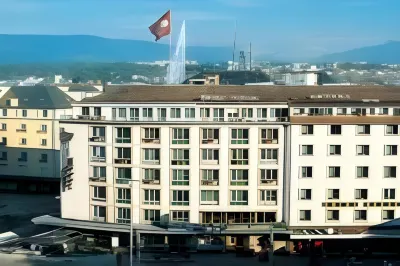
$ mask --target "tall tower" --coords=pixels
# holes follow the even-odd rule
[[[244,51],[240,51],[239,62],[239,70],[241,71],[246,70],[245,59],[245,55]]]

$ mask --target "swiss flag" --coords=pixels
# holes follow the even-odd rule
[[[170,10],[164,14],[161,18],[149,27],[150,32],[154,35],[155,35],[156,39],[155,41],[157,41],[163,37],[169,35],[171,32],[171,17]]]

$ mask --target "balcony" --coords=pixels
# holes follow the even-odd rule
[[[271,164],[278,164],[278,160],[260,160],[260,162],[258,162],[262,165]]]
[[[241,159],[237,160],[239,159],[232,159],[231,161],[231,165],[247,165],[249,164],[248,159],[243,160]]]
[[[273,186],[277,185],[278,181],[277,183],[277,180],[273,179],[267,179],[269,180],[265,179],[261,179],[263,180],[260,180],[260,184],[263,185],[268,185]]]
[[[88,141],[93,142],[105,142],[105,136],[94,136],[88,139],[90,140]]]
[[[73,119],[73,116],[71,115],[61,115],[60,118],[62,120],[68,120]]]
[[[171,165],[189,165],[189,160],[171,160]]]
[[[144,160],[143,159],[142,164],[153,165],[158,165],[160,164],[160,160]]]
[[[106,182],[106,177],[89,177],[89,181],[94,182]]]
[[[116,199],[116,203],[127,204],[131,204],[131,199]]]
[[[104,157],[97,156],[93,156],[92,158],[91,156],[91,162],[106,162],[106,158]]]
[[[144,205],[160,205],[160,201],[146,200],[145,200],[141,203]]]
[[[201,185],[204,186],[218,186],[219,184],[219,180],[201,180]]]
[[[274,201],[261,201],[260,200],[259,205],[268,206],[275,206],[277,205],[277,201],[276,200]]]
[[[122,144],[127,144],[131,143],[131,138],[116,138],[115,141],[115,143]]]
[[[261,144],[278,144],[278,139],[261,139]]]
[[[143,138],[142,141],[142,143],[147,144],[160,144],[160,139],[155,139]]]
[[[27,130],[25,129],[16,129],[16,132],[27,132]]]
[[[105,116],[98,116],[82,115],[77,115],[77,119],[80,120],[105,120]]]
[[[248,184],[248,180],[231,180],[230,183],[231,186],[247,186]]]
[[[117,158],[119,159],[114,159],[114,163],[117,164],[131,164],[131,158]]]
[[[92,219],[92,221],[101,222],[105,222],[106,218],[107,217],[92,217],[91,221]]]
[[[37,130],[36,132],[39,134],[46,134],[47,133],[47,129],[46,131],[44,130]]]
[[[151,184],[158,185],[160,184],[160,180],[158,179],[142,179],[142,184],[148,184],[153,185]]]
[[[200,201],[200,205],[219,205],[219,201]]]
[[[202,144],[217,144],[219,143],[219,139],[203,139],[202,142]]]
[[[154,121],[154,118],[152,117],[144,117],[143,116],[142,121]]]
[[[171,204],[171,206],[189,206],[189,201],[172,201]]]

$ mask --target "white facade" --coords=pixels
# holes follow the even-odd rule
[[[125,211],[130,209],[133,223],[151,223],[150,216],[157,216],[156,221],[171,220],[198,223],[264,224],[283,221],[284,145],[285,119],[276,116],[278,110],[287,109],[287,105],[275,104],[261,105],[231,104],[209,105],[189,103],[175,104],[89,104],[79,103],[72,108],[76,119],[61,121],[61,125],[66,132],[75,134],[69,144],[70,154],[74,162],[74,175],[70,191],[66,189],[62,194],[62,218],[105,221],[111,223],[126,223]],[[129,180],[133,180],[130,193],[119,189],[130,189]],[[155,197],[148,198],[147,193],[158,193]],[[181,110],[180,118],[177,117],[177,109]],[[123,170],[126,175],[124,180],[121,175]],[[157,177],[153,178],[148,173],[153,173]]]

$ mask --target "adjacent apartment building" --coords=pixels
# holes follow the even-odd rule
[[[0,99],[0,191],[27,192],[50,192],[59,190],[60,168],[60,147],[58,119],[72,114],[71,103],[72,99],[56,87],[39,85],[34,86],[17,86],[9,88],[7,90]]]
[[[399,165],[398,154],[400,114],[400,89],[393,87],[340,86],[328,87],[244,86],[190,86],[140,86],[107,88],[104,94],[73,104],[72,119],[61,120],[60,125],[68,135],[66,167],[70,170],[65,176],[62,197],[62,218],[113,223],[152,223],[166,221],[181,221],[204,224],[249,225],[266,225],[281,221],[293,229],[359,229],[386,221],[400,216]]]

